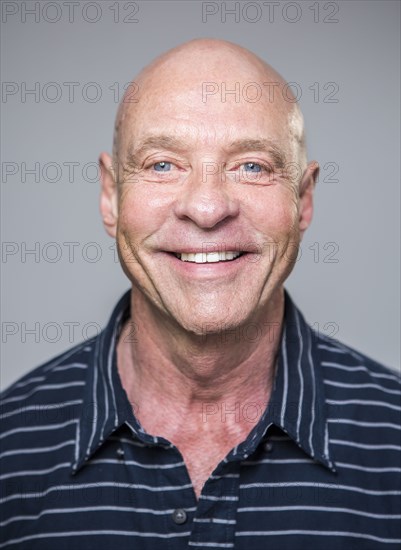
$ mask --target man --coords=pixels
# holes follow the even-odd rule
[[[194,40],[162,55],[136,77],[136,102],[127,94],[117,113],[113,156],[100,155],[102,175],[101,211],[106,230],[117,242],[121,264],[133,287],[121,300],[102,334],[69,351],[26,376],[9,390],[3,399],[3,548],[99,548],[178,549],[190,547],[239,549],[386,548],[400,545],[400,380],[393,372],[335,341],[315,335],[282,287],[293,267],[299,243],[312,218],[312,196],[319,165],[306,161],[302,114],[290,95],[219,94],[216,90],[250,89],[248,83],[283,90],[285,80],[251,52],[231,43],[215,40]]]

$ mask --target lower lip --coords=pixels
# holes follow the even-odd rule
[[[165,254],[173,264],[176,269],[185,274],[187,274],[193,277],[200,277],[204,276],[206,278],[212,276],[225,276],[236,271],[245,265],[245,263],[249,263],[249,253],[245,253],[234,260],[214,262],[200,263],[186,261],[182,261],[173,254],[169,253],[165,253]]]

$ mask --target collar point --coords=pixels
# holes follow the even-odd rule
[[[76,459],[71,463],[70,474],[70,475],[75,476],[83,466],[87,460],[88,457],[85,457],[81,456]]]
[[[321,455],[316,455],[312,457],[315,461],[319,462],[327,468],[333,473],[337,474],[337,470],[335,462],[331,460],[330,456],[328,455],[323,454]]]

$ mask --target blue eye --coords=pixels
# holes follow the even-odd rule
[[[248,172],[255,173],[259,173],[263,170],[262,169],[261,165],[256,163],[250,162],[246,163],[244,163],[244,170]]]
[[[171,168],[171,164],[170,162],[160,161],[162,162],[158,162],[153,165],[155,171],[164,172],[168,172]]]

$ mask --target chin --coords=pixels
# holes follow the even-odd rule
[[[174,318],[179,325],[187,331],[198,336],[203,336],[217,334],[227,331],[231,331],[245,323],[250,317],[252,310],[246,311],[242,309],[233,309],[224,304],[219,307],[209,308],[200,308],[194,307],[186,309],[183,311],[177,311],[172,312]]]

